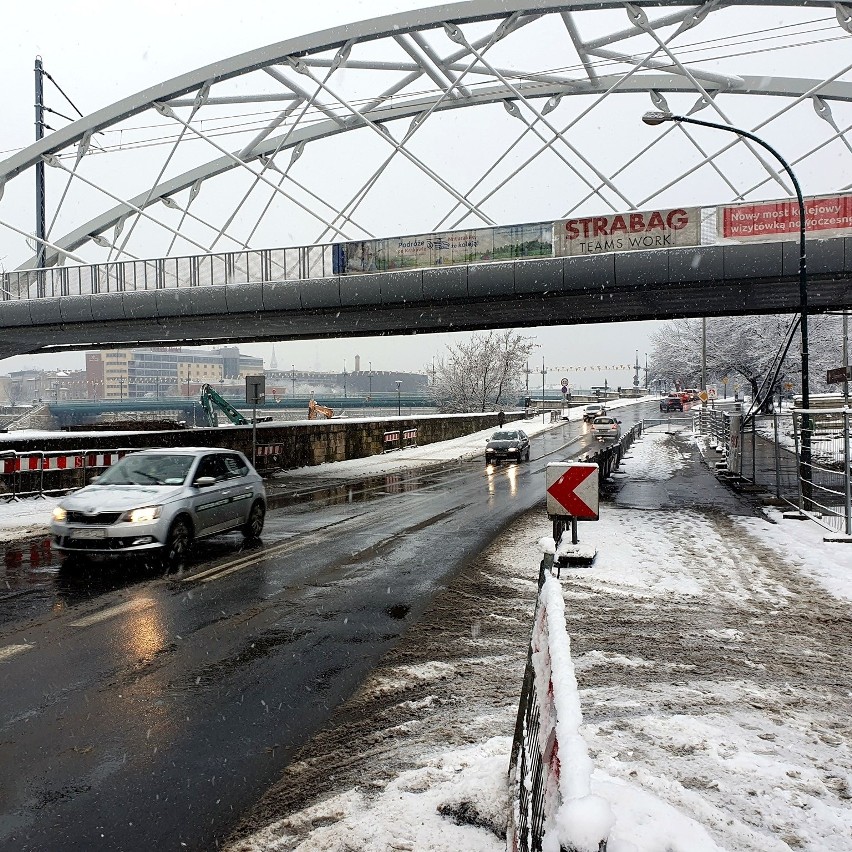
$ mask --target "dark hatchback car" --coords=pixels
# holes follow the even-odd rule
[[[528,435],[521,430],[501,430],[494,433],[486,444],[485,457],[487,465],[504,459],[518,461],[530,461],[530,448]]]
[[[660,402],[660,409],[662,412],[683,411],[684,407],[683,401],[679,395],[669,395]]]

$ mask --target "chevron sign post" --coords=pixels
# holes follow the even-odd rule
[[[578,541],[577,520],[599,520],[599,469],[597,464],[575,462],[571,463],[551,463],[546,466],[546,495],[548,516],[553,521],[553,538],[556,546],[555,563],[590,563],[597,556],[594,546],[582,545]],[[566,534],[569,520],[571,531],[570,542]]]
[[[551,516],[570,517],[587,520],[597,520],[599,516],[599,470],[597,464],[581,463],[549,463],[546,469],[547,513]]]

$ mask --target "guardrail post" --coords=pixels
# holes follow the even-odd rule
[[[780,467],[779,422],[779,416],[776,411],[773,415],[774,425],[774,439],[775,461],[776,499],[781,500]]]
[[[847,408],[843,414],[844,448],[843,462],[844,466],[845,494],[845,534],[852,537],[852,460],[850,460],[850,420],[849,411]]]

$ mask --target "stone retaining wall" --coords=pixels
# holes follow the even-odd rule
[[[380,454],[384,449],[384,433],[392,431],[417,428],[417,445],[423,445],[459,437],[497,426],[497,414],[430,415],[372,420],[352,419],[290,423],[265,423],[257,425],[258,470],[288,469]],[[18,452],[66,452],[155,447],[212,446],[239,450],[252,458],[252,426],[230,426],[224,427],[124,433],[59,433],[48,436],[30,436],[11,433],[0,436],[0,451],[11,450]],[[49,472],[50,488],[61,488],[59,481],[64,475],[69,478],[68,489],[84,484],[70,479],[79,477],[80,471]],[[36,486],[28,481],[19,483],[27,491]],[[521,412],[507,412],[507,419],[520,416]],[[20,478],[35,481],[32,475],[22,474]],[[0,493],[10,491],[0,483]]]

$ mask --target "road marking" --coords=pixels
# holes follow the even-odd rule
[[[17,644],[0,648],[0,661],[3,661],[34,647],[32,644]]]
[[[280,543],[225,563],[188,576],[181,579],[182,583],[200,582],[205,583],[227,576],[249,566],[257,563],[260,559],[280,555],[322,541],[331,527],[338,531],[358,523],[362,523],[361,518],[366,513],[358,513],[357,515],[332,523],[305,534],[297,534]]]
[[[84,628],[110,619],[126,613],[140,611],[149,608],[154,605],[154,601],[149,598],[141,598],[132,600],[100,611],[72,622],[70,627]]]

